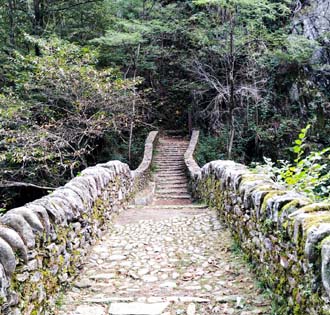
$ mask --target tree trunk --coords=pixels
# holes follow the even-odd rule
[[[188,126],[189,134],[193,133],[192,132],[193,125],[192,118],[192,112],[190,106],[188,109]]]
[[[231,15],[230,24],[230,44],[229,67],[229,83],[230,93],[229,116],[229,126],[228,149],[228,159],[231,159],[232,153],[232,149],[235,135],[234,116],[234,111],[236,106],[235,101],[235,83],[234,74],[235,68],[234,45],[234,37],[235,21],[235,17]]]
[[[234,117],[235,116],[231,115],[230,122],[229,130],[228,143],[228,159],[231,159],[232,155],[233,143],[234,145],[235,132]]]
[[[9,13],[8,11],[9,23],[9,39],[10,45],[14,47],[15,45],[15,27],[14,10],[14,4],[12,0],[8,0],[8,5]]]
[[[133,136],[134,126],[135,117],[136,107],[136,89],[134,85],[133,96],[132,109],[130,127],[129,139],[128,150],[128,159],[130,165],[131,163],[131,153]],[[140,44],[139,44],[135,55],[134,62],[134,74],[133,78],[134,84],[135,84],[137,72],[137,64],[140,52]]]
[[[39,36],[41,35],[44,28],[44,18],[43,14],[44,10],[44,5],[43,0],[34,0],[33,3],[34,12],[33,29],[33,35]],[[36,43],[35,48],[35,52],[36,56],[40,56],[41,54],[41,52],[39,47]]]

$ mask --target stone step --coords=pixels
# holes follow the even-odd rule
[[[187,148],[188,146],[188,145],[184,143],[185,144],[169,143],[165,143],[163,142],[158,145],[157,149],[162,149],[167,150],[174,149],[183,150]]]
[[[156,156],[155,155],[154,160],[163,161],[169,161],[167,160],[174,161],[182,161],[183,163],[184,159],[184,155],[183,154],[175,156],[168,154],[169,155]]]
[[[168,171],[169,170],[164,171],[166,170],[162,171],[155,171],[156,179],[159,178],[164,177],[165,174],[166,176],[167,177],[176,177],[187,178],[186,171],[184,170]]]
[[[181,154],[185,153],[187,148],[169,148],[171,149],[163,148],[157,148],[156,152],[159,154],[161,153],[176,154]]]
[[[184,145],[180,145],[166,144],[162,144],[164,145],[160,145],[157,147],[157,151],[164,150],[164,151],[177,150],[181,151],[186,150],[188,146]]]
[[[163,184],[188,184],[188,181],[186,177],[172,177],[167,178],[158,178],[156,181],[156,185]]]
[[[186,147],[170,147],[170,148],[166,146],[160,146],[157,148],[157,152],[183,152],[188,148]]]
[[[180,146],[182,147],[176,146],[177,147],[171,146],[172,147],[164,146],[160,146],[157,148],[157,152],[162,151],[172,152],[175,151],[183,152],[188,148],[185,146]]]
[[[182,189],[186,189],[186,193],[188,190],[188,186],[187,184],[183,185],[179,184],[181,185],[156,185],[157,192],[159,190],[171,190]]]
[[[162,157],[162,159],[155,158],[154,161],[154,162],[159,163],[166,163],[170,164],[177,163],[184,163],[184,160],[182,156],[179,158],[177,158],[175,159],[171,157]]]
[[[159,191],[180,191],[185,190],[187,193],[189,185],[185,184],[175,185],[168,184],[166,185],[156,185],[156,190]]]
[[[161,189],[157,188],[156,190],[156,194],[168,195],[173,194],[186,194],[188,192],[186,188],[169,189]]]
[[[154,165],[167,166],[180,166],[185,167],[184,161],[182,160],[171,160],[167,159],[163,161],[154,161]]]
[[[177,171],[177,170],[181,171],[185,170],[185,168],[182,164],[182,166],[179,165],[175,166],[162,166],[156,165],[156,171],[169,171],[167,170]]]
[[[155,155],[155,158],[158,159],[164,159],[164,157],[169,158],[177,159],[179,158],[183,158],[184,156],[184,152],[182,153],[173,154],[171,153],[159,153]]]
[[[165,153],[167,152],[161,152],[163,153],[158,153],[157,157],[162,158],[183,158],[184,154],[184,152],[180,153],[175,153],[171,152]]]
[[[156,183],[173,183],[173,180],[179,181],[180,180],[183,182],[185,180],[185,176],[178,176],[170,175],[168,176],[158,176],[158,180],[157,178]]]
[[[183,160],[166,160],[162,161],[154,161],[154,164],[157,166],[180,166],[185,167],[185,164]]]
[[[183,172],[167,172],[169,173],[162,172],[157,174],[157,172],[156,171],[155,176],[156,176],[161,179],[166,179],[164,178],[170,179],[174,178],[178,179],[180,178],[182,179],[186,177],[185,173]]]
[[[176,169],[172,170],[171,168],[164,169],[160,169],[162,170],[156,168],[154,172],[155,173],[157,173],[157,175],[173,173],[176,175],[178,175],[178,174],[183,176],[186,177],[186,170],[181,168],[182,169]]]
[[[163,142],[159,143],[159,144],[157,148],[160,148],[169,150],[173,148],[174,149],[184,149],[188,147],[188,144],[186,143],[170,142]]]
[[[187,193],[185,194],[175,194],[167,195],[163,195],[156,193],[155,195],[156,199],[189,199],[189,200],[191,199],[191,195]]]
[[[154,173],[158,176],[159,175],[165,175],[163,174],[170,175],[174,175],[172,174],[177,175],[184,176],[185,178],[186,174],[186,173],[184,169],[175,169],[177,170],[166,169],[162,170],[156,169]]]
[[[208,207],[207,205],[203,204],[188,204],[184,205],[148,205],[143,207],[143,208],[148,209],[186,209],[207,209]],[[137,206],[130,205],[129,208],[136,208]]]
[[[177,137],[173,138],[171,137],[169,138],[160,138],[158,142],[158,144],[166,143],[170,144],[179,145],[188,145],[189,143],[190,142],[185,139],[181,137],[182,138],[175,138]]]
[[[157,151],[157,155],[160,156],[165,156],[163,155],[172,156],[183,156],[185,152],[185,150],[181,151]]]
[[[175,195],[188,195],[190,196],[189,192],[186,190],[175,190],[159,191],[158,190],[154,193],[156,193],[156,195],[168,196]]]
[[[166,170],[161,171],[157,170],[153,173],[157,176],[163,177],[166,176],[166,177],[171,176],[179,176],[186,177],[186,173],[185,170],[176,170],[172,171]]]
[[[156,191],[154,192],[159,193],[166,193],[168,192],[175,193],[177,192],[184,193],[182,192],[187,193],[189,192],[188,187],[177,187],[170,186],[166,187],[157,187]]]
[[[155,165],[155,169],[169,170],[174,169],[179,169],[184,170],[187,168],[183,165],[159,165],[155,164],[154,167]]]
[[[173,143],[167,142],[168,143],[163,142],[161,144],[160,142],[157,148],[158,149],[163,149],[168,150],[173,149],[177,149],[181,150],[186,148],[189,146],[185,143],[175,143],[171,142]]]
[[[166,175],[171,173],[178,174],[185,176],[186,176],[185,169],[180,168],[182,169],[173,170],[170,168],[168,168],[168,169],[160,171],[160,173],[156,168],[155,173],[159,173],[158,175],[166,174]]]
[[[175,151],[157,151],[156,156],[165,156],[163,155],[172,156],[183,156],[186,151],[177,152]]]
[[[155,159],[153,160],[160,162],[165,162],[169,161],[172,162],[179,161],[184,162],[184,158],[183,155],[174,156],[170,155],[164,155],[161,157],[155,157]]]
[[[176,184],[164,182],[165,183],[161,183],[156,185],[156,189],[188,189],[189,186],[188,183],[182,183]]]
[[[189,187],[187,183],[171,184],[166,183],[162,183],[160,184],[156,184],[156,189],[183,189],[183,188],[187,189],[188,192],[188,187]]]
[[[192,203],[192,199],[158,199],[154,200],[154,205],[155,203],[160,206],[162,206],[160,205],[175,207],[178,205],[191,205]],[[192,208],[191,210],[193,210]]]
[[[158,175],[156,176],[163,176],[176,175],[186,177],[186,174],[184,170],[173,170],[175,171],[170,170],[162,171],[160,172],[156,170],[155,173],[156,174]]]
[[[175,158],[175,159],[171,156],[167,156],[169,157],[162,157],[162,159],[154,159],[154,162],[159,163],[167,163],[171,164],[176,163],[184,163],[184,161],[183,156],[180,156],[180,158]]]

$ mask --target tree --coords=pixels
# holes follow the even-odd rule
[[[110,68],[100,70],[95,67],[97,59],[97,53],[90,49],[81,47],[55,38],[43,40],[30,37],[29,40],[40,48],[41,56],[29,55],[23,55],[17,52],[12,58],[13,68],[17,72],[14,81],[14,86],[0,94],[0,180],[2,187],[11,187],[13,182],[21,182],[20,185],[35,184],[42,186],[57,186],[63,184],[65,180],[76,175],[80,169],[87,167],[102,140],[106,137],[107,133],[120,132],[126,129],[130,118],[126,109],[134,100],[139,107],[139,100],[135,87],[136,82],[128,79],[124,80],[118,70]]]
[[[232,158],[232,153],[236,130],[236,115],[246,115],[246,108],[252,103],[256,104],[260,101],[262,92],[265,88],[265,81],[258,65],[260,57],[272,49],[273,42],[278,35],[273,33],[267,24],[291,12],[284,3],[273,3],[267,0],[234,0],[230,1],[216,0],[197,0],[193,3],[205,6],[212,31],[207,33],[208,40],[207,45],[203,50],[207,52],[210,57],[206,59],[197,57],[193,65],[193,71],[203,83],[215,92],[212,100],[204,112],[212,116],[213,129],[218,129],[221,123],[223,114],[225,114],[229,132],[227,148],[228,158]]]

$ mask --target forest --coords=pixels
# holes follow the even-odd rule
[[[139,162],[146,134],[155,129],[179,130],[183,134],[189,134],[193,128],[201,129],[202,135],[197,156],[201,164],[216,159],[231,159],[248,164],[262,162],[266,156],[266,169],[290,183],[297,184],[301,178],[310,182],[322,177],[321,185],[309,187],[303,184],[298,187],[309,192],[320,191],[322,196],[328,197],[328,161],[330,102],[330,77],[329,12],[325,10],[325,20],[321,21],[317,8],[329,1],[251,0],[0,0],[0,208],[2,212],[43,195],[63,184],[87,166],[113,159],[129,163],[134,168]],[[313,169],[312,175],[306,169]]]

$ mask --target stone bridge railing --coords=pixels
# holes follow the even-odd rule
[[[56,301],[56,295],[62,286],[70,282],[78,271],[89,248],[102,234],[109,226],[112,216],[125,206],[132,193],[147,181],[152,160],[153,146],[157,137],[157,132],[151,132],[146,140],[144,158],[137,170],[131,171],[128,165],[117,161],[112,161],[87,168],[64,186],[57,189],[51,194],[22,207],[10,210],[0,218],[0,314],[17,315],[21,314],[25,315],[52,314],[52,310]]]
[[[304,196],[280,186],[264,174],[255,174],[245,166],[231,161],[220,160],[211,162],[200,168],[194,160],[193,155],[198,139],[198,131],[194,131],[192,136],[190,145],[185,155],[185,160],[191,181],[191,189],[196,199],[202,199],[218,210],[220,217],[226,222],[234,237],[256,268],[258,275],[267,285],[271,287],[279,303],[278,314],[311,315],[330,315],[330,203],[314,203]]]

